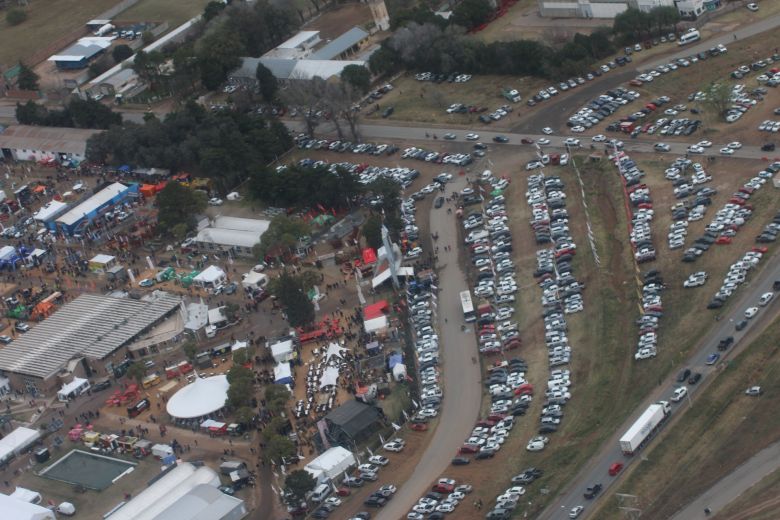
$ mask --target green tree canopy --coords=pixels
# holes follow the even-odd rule
[[[359,92],[365,94],[369,89],[371,82],[371,73],[365,66],[359,65],[348,65],[342,70],[341,77],[342,80],[350,84]]]
[[[134,380],[140,385],[142,381],[146,375],[146,368],[143,363],[138,361],[134,362],[128,367],[126,375],[130,378]]]
[[[256,78],[258,81],[259,89],[264,101],[268,103],[274,103],[278,89],[278,82],[276,78],[270,70],[259,61],[256,70]]]
[[[295,499],[299,502],[305,499],[307,494],[314,489],[317,483],[316,479],[311,474],[305,470],[298,469],[290,473],[285,480],[285,491],[291,495]]]
[[[302,279],[284,270],[280,275],[269,284],[269,288],[274,296],[278,299],[285,311],[289,322],[291,326],[296,327],[306,326],[312,323],[315,317],[314,306],[306,294]]]
[[[158,229],[160,233],[174,235],[173,231],[176,228],[176,239],[183,238],[181,226],[177,229],[176,225],[184,225],[185,234],[196,227],[196,215],[204,211],[207,205],[205,193],[199,190],[193,190],[177,182],[169,182],[163,190],[156,196],[156,202],[158,209]]]
[[[274,413],[278,413],[283,410],[287,402],[291,397],[291,395],[287,388],[283,385],[277,385],[274,384],[265,386],[265,395],[266,407]]]
[[[37,91],[39,87],[38,83],[39,77],[34,71],[23,63],[19,63],[20,69],[17,79],[17,85],[19,89],[26,90]]]
[[[370,215],[364,224],[362,229],[362,233],[368,246],[375,249],[379,249],[383,245],[382,241],[381,230],[382,221],[380,216],[376,215]]]
[[[224,2],[218,1],[211,1],[204,7],[203,19],[207,22],[211,20],[217,16],[225,9],[226,5]]]
[[[112,57],[115,63],[120,63],[126,59],[133,55],[133,51],[128,45],[124,44],[120,44],[113,48],[112,53]]]
[[[452,23],[466,28],[471,29],[485,23],[488,19],[494,10],[488,0],[464,0],[456,5],[453,10],[452,19]]]
[[[279,248],[286,249],[294,247],[301,238],[311,234],[311,228],[309,224],[302,219],[285,215],[278,215],[272,219],[266,232],[262,235],[258,253],[261,258],[271,251]]]
[[[18,120],[21,124],[46,126],[106,129],[114,125],[119,125],[123,122],[121,115],[112,111],[109,107],[91,99],[72,98],[63,110],[51,110],[30,100],[23,105],[17,103],[16,115]]]
[[[289,458],[296,455],[296,449],[294,444],[288,437],[277,435],[273,435],[266,441],[266,445],[263,451],[263,457],[266,461],[280,464],[283,458]]]
[[[250,379],[244,378],[239,378],[231,381],[227,394],[227,406],[234,411],[251,405],[252,391],[252,383]]]

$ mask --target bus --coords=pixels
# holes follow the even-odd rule
[[[687,32],[678,38],[678,45],[681,46],[700,40],[700,34],[698,30],[694,29],[691,29]]]
[[[464,291],[460,292],[460,298],[465,322],[472,322],[476,320],[476,317],[472,300],[471,295],[469,289]]]

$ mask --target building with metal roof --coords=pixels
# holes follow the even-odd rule
[[[80,232],[100,214],[106,212],[119,203],[138,193],[139,185],[135,184],[126,185],[116,182],[107,186],[57,218],[55,222],[58,230],[68,235],[73,235]]]
[[[195,239],[199,249],[208,252],[219,251],[228,252],[237,256],[252,257],[252,247],[259,243],[263,234],[267,231],[270,224],[268,220],[220,216],[211,221],[208,226],[200,229]]]
[[[103,361],[181,308],[181,298],[167,293],[157,292],[143,300],[91,294],[84,294],[64,305],[49,317],[31,328],[29,332],[20,335],[11,343],[0,349],[0,369],[10,380],[12,388],[22,391],[34,389],[37,393],[45,393],[59,386],[56,376],[72,359],[85,358],[89,361]]]
[[[344,59],[358,50],[369,38],[369,33],[358,27],[354,27],[328,43],[313,53],[309,58],[313,60],[333,60]]]
[[[321,40],[319,35],[319,31],[301,31],[273,49],[267,52],[264,57],[272,58],[295,59],[300,59],[309,55],[311,51]]]
[[[11,125],[0,132],[0,153],[7,159],[13,159],[17,161],[37,161],[54,159],[59,162],[73,159],[80,161],[85,160],[87,139],[101,130],[54,127],[46,127],[19,125]]]
[[[80,39],[74,44],[55,55],[51,56],[48,60],[54,62],[58,69],[78,69],[85,68],[89,66],[90,61],[110,47],[112,42],[115,37],[86,37]]]
[[[381,409],[355,400],[351,400],[334,409],[326,415],[324,419],[327,426],[325,430],[326,440],[319,439],[323,445],[339,445],[349,448],[367,438],[381,427],[381,421],[384,416]]]

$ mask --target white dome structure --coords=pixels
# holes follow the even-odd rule
[[[222,409],[226,403],[229,384],[225,375],[219,375],[207,378],[198,378],[192,383],[183,388],[171,397],[166,406],[167,413],[172,417],[178,419],[191,419],[203,417]]]

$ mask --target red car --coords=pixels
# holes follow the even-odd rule
[[[618,462],[614,462],[609,468],[608,472],[610,476],[615,476],[622,470],[624,466],[623,463]]]
[[[446,483],[438,483],[431,489],[435,492],[440,493],[450,493],[454,491],[454,485]]]
[[[732,238],[727,236],[721,236],[716,239],[715,243],[720,245],[731,244],[732,242]]]
[[[533,144],[534,142],[534,140],[529,138],[522,138],[521,141],[522,144]]]
[[[415,431],[427,431],[428,427],[428,425],[424,423],[412,423],[409,428]]]
[[[764,246],[759,246],[761,247],[754,247],[750,250],[753,252],[756,252],[764,254],[768,252],[768,248]]]
[[[479,451],[480,447],[479,445],[473,444],[464,444],[459,448],[458,453],[461,454],[471,454],[476,453]]]

